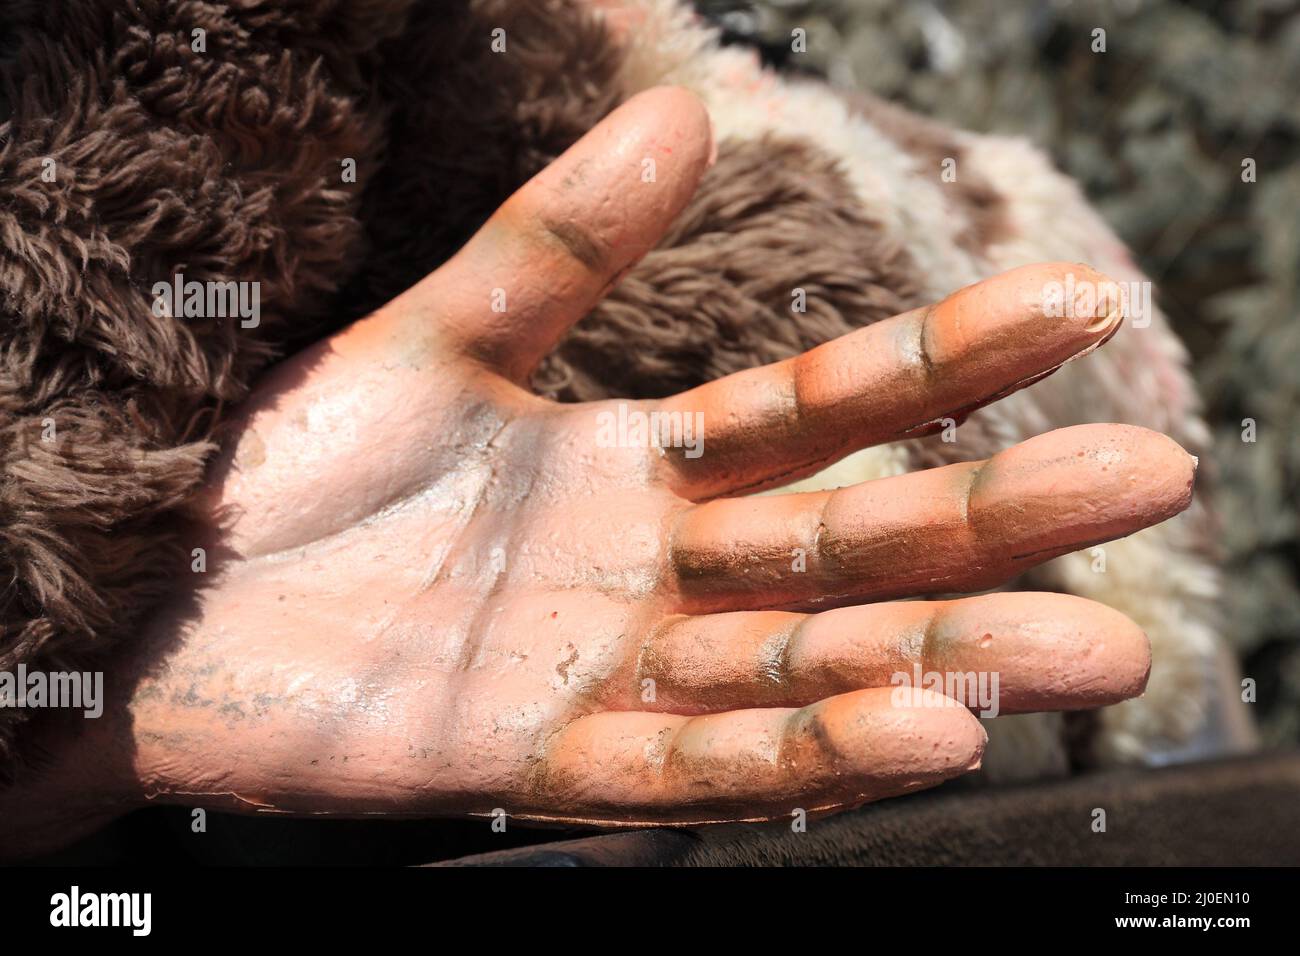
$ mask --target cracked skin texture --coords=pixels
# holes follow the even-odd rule
[[[742,372],[640,410],[703,410],[707,443],[698,460],[677,449],[599,448],[597,415],[615,403],[552,405],[523,387],[537,362],[671,223],[714,156],[708,116],[690,93],[666,87],[635,96],[512,198],[450,262],[376,313],[272,369],[246,405],[192,517],[207,530],[208,568],[193,591],[159,614],[115,686],[105,718],[47,740],[44,772],[1,797],[7,851],[30,853],[151,800],[294,814],[487,815],[617,826],[783,818],[796,808],[823,813],[933,785],[978,766],[986,735],[966,705],[930,691],[896,696],[888,675],[921,667],[997,670],[1004,712],[1102,706],[1142,692],[1151,660],[1143,632],[1118,613],[1071,595],[1001,594],[935,602],[871,603],[885,599],[986,589],[1051,556],[1135,531],[1174,515],[1189,504],[1196,464],[1169,438],[1127,425],[1088,425],[1048,433],[990,458],[823,493],[731,498],[1003,393],[1101,345],[1119,323],[1118,311],[1049,320],[1034,293],[1079,264],[1032,265],[960,291],[942,302],[856,332],[787,362]],[[791,569],[793,549],[807,550],[806,570]],[[641,178],[644,157],[656,159],[655,181]],[[494,290],[505,290],[506,310],[493,311]]]

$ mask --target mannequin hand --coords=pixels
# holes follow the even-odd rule
[[[160,616],[115,683],[121,702],[78,734],[79,765],[119,810],[148,800],[293,813],[491,814],[608,824],[753,820],[829,811],[935,784],[978,766],[986,735],[968,708],[932,691],[900,696],[890,678],[901,671],[997,673],[1001,713],[1101,706],[1142,692],[1150,660],[1142,631],[1116,611],[1064,594],[1003,593],[939,602],[872,603],[905,597],[988,589],[1049,558],[1129,533],[1174,515],[1189,504],[1195,463],[1167,437],[1124,425],[1083,426],[1052,432],[980,461],[825,492],[737,498],[811,473],[858,448],[916,435],[1033,381],[1112,335],[1120,315],[1046,318],[1042,287],[1082,265],[1030,266],[960,291],[940,303],[863,329],[788,361],[730,376],[666,400],[557,406],[526,391],[528,372],[673,221],[710,161],[711,137],[703,107],[682,90],[657,89],[632,99],[508,201],[455,258],[380,311],[272,369],[245,408],[195,514],[211,528],[206,575]],[[656,448],[618,430],[619,415],[654,411],[703,425],[702,445]]]

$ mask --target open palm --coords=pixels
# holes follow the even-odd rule
[[[710,162],[711,137],[704,109],[685,91],[659,88],[632,99],[507,202],[454,259],[380,311],[272,369],[247,405],[195,513],[210,528],[208,568],[195,591],[158,615],[110,739],[131,745],[120,797],[302,813],[492,814],[609,824],[762,819],[845,807],[937,783],[978,766],[986,736],[968,707],[933,691],[899,694],[895,674],[996,673],[1000,712],[1100,706],[1141,693],[1150,660],[1142,631],[1117,612],[1068,595],[997,593],[959,600],[898,602],[897,598],[988,589],[1049,558],[1162,521],[1189,504],[1195,463],[1165,436],[1122,425],[1085,426],[1048,433],[991,458],[814,494],[748,495],[798,479],[861,447],[920,435],[1031,382],[1102,343],[1119,325],[1118,307],[1064,319],[1044,315],[1043,287],[1068,272],[1103,281],[1081,265],[1027,266],[781,363],[740,373],[662,401],[557,406],[527,391],[529,371],[672,222]]]

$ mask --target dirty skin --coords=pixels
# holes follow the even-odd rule
[[[822,814],[934,785],[979,767],[987,735],[966,704],[926,689],[899,703],[890,676],[913,666],[999,672],[1003,713],[1100,707],[1142,693],[1151,660],[1143,631],[1115,611],[1070,595],[1021,593],[880,602],[988,589],[1044,559],[1162,522],[1189,506],[1196,465],[1171,439],[1136,427],[1100,424],[1051,431],[989,458],[823,492],[752,496],[854,451],[965,413],[1103,345],[1118,327],[1118,315],[1045,319],[1037,291],[1068,274],[1106,280],[1079,263],[1039,263],[996,277],[778,364],[747,370],[644,406],[704,416],[707,452],[694,460],[645,447],[599,447],[597,417],[613,403],[554,405],[527,389],[530,372],[619,275],[652,248],[685,205],[715,153],[708,113],[689,92],[661,87],[631,98],[510,199],[451,260],[380,310],[268,371],[241,411],[192,513],[210,561],[149,624],[149,635],[113,673],[119,703],[75,734],[49,732],[47,765],[0,798],[8,852],[42,849],[150,801],[246,812],[485,816],[499,808],[522,820],[619,826],[785,818],[796,808]],[[641,178],[644,158],[657,164],[653,183]],[[509,308],[493,310],[493,290],[502,289]]]

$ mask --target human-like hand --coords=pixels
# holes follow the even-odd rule
[[[251,399],[195,513],[213,529],[197,590],[165,609],[114,683],[123,695],[98,726],[83,728],[65,775],[122,809],[149,800],[290,813],[507,814],[518,818],[622,824],[755,820],[842,808],[935,784],[978,766],[986,735],[969,709],[932,690],[900,695],[893,675],[996,673],[1000,712],[1096,707],[1141,693],[1150,663],[1144,634],[1118,612],[1061,594],[998,593],[958,600],[878,603],[896,598],[988,589],[1047,559],[1156,524],[1188,506],[1195,462],[1165,436],[1122,425],[1081,426],[1045,434],[991,458],[819,493],[737,497],[802,477],[861,447],[917,435],[1025,385],[1100,344],[1119,327],[1119,309],[1051,319],[1042,290],[1067,272],[1103,280],[1079,264],[1025,267],[834,341],[789,361],[736,374],[662,401],[554,405],[525,389],[530,370],[671,223],[710,162],[711,134],[704,108],[683,90],[657,89],[633,98],[509,200],[450,262],[373,315],[274,368]],[[656,414],[671,447],[656,447],[636,431],[641,417]]]

